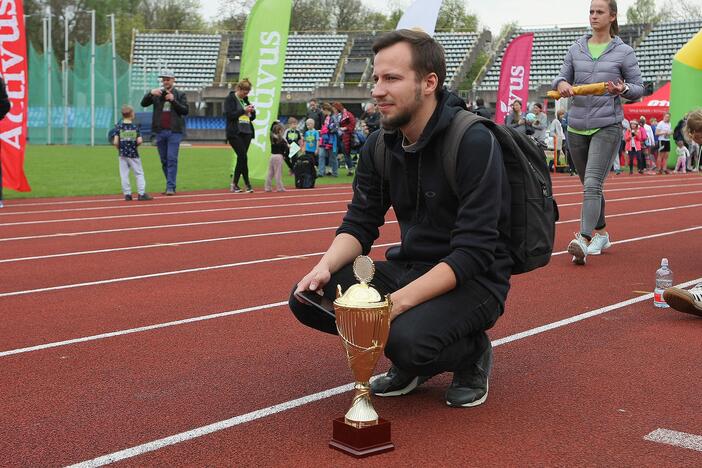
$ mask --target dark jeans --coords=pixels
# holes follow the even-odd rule
[[[247,152],[253,135],[249,134],[238,134],[238,135],[230,138],[229,142],[237,157],[237,158],[232,181],[234,185],[238,185],[240,177],[243,177],[244,182],[247,187],[250,187]]]
[[[162,169],[166,180],[166,191],[176,191],[176,183],[179,147],[183,137],[183,133],[174,133],[169,130],[160,130],[156,137],[156,144],[162,165]]]
[[[489,339],[485,331],[492,327],[502,312],[502,306],[490,292],[473,280],[464,285],[406,311],[398,316],[391,324],[385,355],[402,370],[417,375],[434,375],[442,372],[468,369],[476,360],[488,345]],[[391,261],[377,261],[373,284],[382,294],[390,293],[399,289],[428,271],[432,265]],[[312,306],[301,303],[291,294],[288,304],[296,318],[305,325],[332,334],[337,334],[334,318]],[[334,299],[337,283],[345,291],[351,285],[357,283],[350,264],[331,276],[330,282],[324,287],[324,296]]]

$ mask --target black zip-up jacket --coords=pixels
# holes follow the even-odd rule
[[[235,91],[230,91],[226,98],[225,97],[223,112],[225,116],[226,124],[226,136],[227,140],[230,140],[239,134],[239,117],[245,113],[245,110],[235,93]],[[250,120],[251,122],[256,119],[256,114],[255,110],[251,113]],[[246,105],[251,105],[248,96],[242,99]],[[251,133],[252,137],[255,137],[255,132],[252,122],[251,124]]]
[[[174,87],[170,92],[174,95],[174,99],[171,103],[171,131],[174,133],[185,133],[185,121],[184,117],[188,115],[189,111],[186,94]],[[149,91],[143,98],[141,102],[141,107],[147,107],[153,104],[154,108],[152,115],[152,133],[157,134],[160,130],[161,114],[163,110],[165,99],[161,96],[153,96]]]
[[[368,253],[384,222],[384,216],[391,204],[397,217],[401,232],[401,245],[386,251],[386,259],[426,264],[428,269],[439,262],[446,262],[455,273],[458,288],[473,280],[487,288],[503,306],[509,287],[512,263],[507,245],[510,223],[510,188],[500,148],[491,132],[483,124],[476,124],[466,132],[460,144],[455,176],[459,194],[455,194],[447,181],[441,155],[438,151],[451,120],[465,104],[458,96],[442,91],[439,97],[439,104],[419,139],[409,153],[402,148],[402,132],[385,133],[381,130],[371,135],[362,150],[353,185],[354,194],[343,221],[337,232],[350,234],[360,242],[364,253]],[[378,169],[374,164],[373,154],[377,137],[384,137],[387,148],[391,155],[386,167]]]

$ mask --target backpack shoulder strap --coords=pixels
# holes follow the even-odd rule
[[[462,109],[454,117],[444,137],[441,152],[443,160],[444,170],[448,182],[454,194],[458,194],[456,171],[459,146],[467,130],[476,123],[483,122],[490,128],[491,121],[470,112]],[[491,159],[493,151],[491,150],[489,156]],[[490,142],[494,145],[494,137]],[[486,170],[481,179],[485,177]],[[485,168],[489,166],[490,160]]]

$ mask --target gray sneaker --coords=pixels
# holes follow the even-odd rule
[[[371,392],[375,395],[384,397],[399,396],[405,395],[411,392],[423,383],[430,379],[433,376],[417,376],[404,371],[393,365],[386,374],[377,378],[370,383]]]
[[[471,407],[480,405],[486,401],[488,393],[488,383],[493,361],[493,353],[491,344],[488,340],[488,347],[478,359],[478,360],[470,369],[454,372],[453,380],[446,392],[446,404],[453,407]]]

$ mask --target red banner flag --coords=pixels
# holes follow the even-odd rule
[[[26,192],[31,190],[24,172],[24,154],[27,130],[28,104],[27,58],[23,7],[22,0],[0,0],[0,72],[5,82],[11,105],[10,111],[0,123],[0,158],[2,166],[2,186],[16,190]]]
[[[497,98],[495,118],[496,123],[503,124],[505,117],[510,111],[511,104],[517,99],[521,100],[523,107],[526,105],[528,99],[530,66],[532,53],[533,39],[533,33],[525,33],[513,39],[506,49],[502,60]]]

